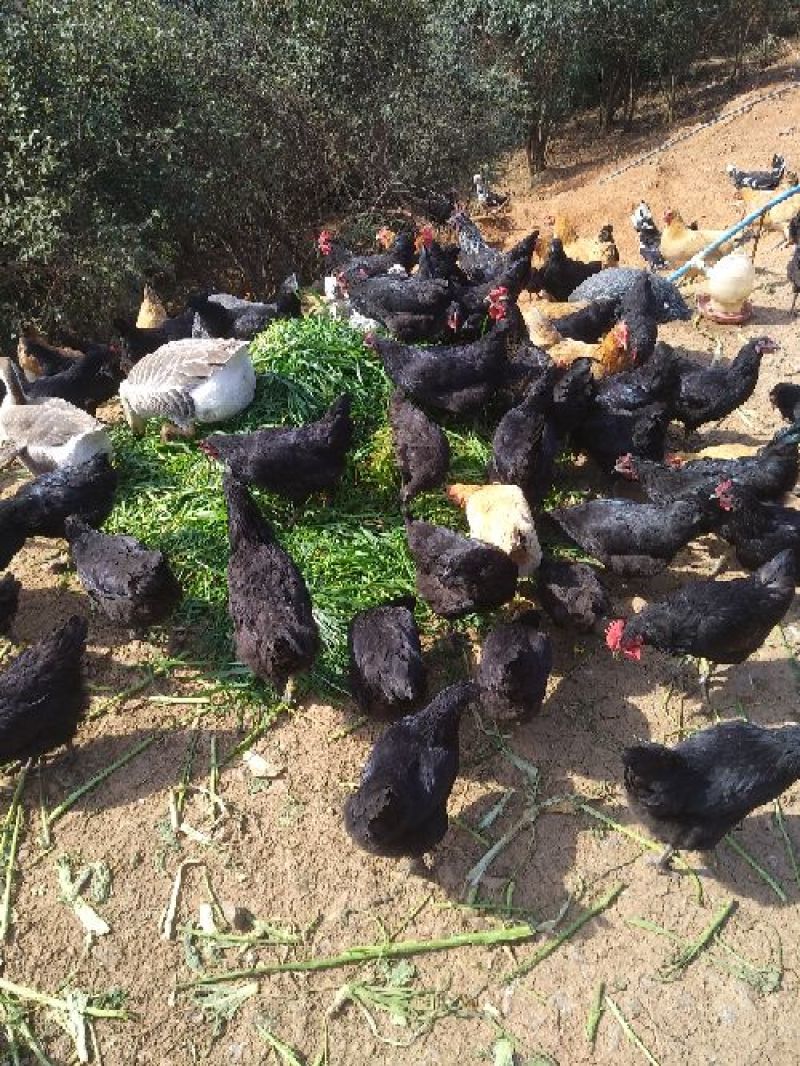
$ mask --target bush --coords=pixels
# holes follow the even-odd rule
[[[0,343],[26,323],[97,333],[119,311],[131,311],[143,276],[156,277],[162,288],[222,284],[261,295],[287,269],[311,265],[313,232],[324,218],[380,204],[397,185],[450,182],[509,143],[490,107],[488,91],[474,70],[452,47],[450,31],[423,0],[387,6],[378,0],[256,3],[237,0],[190,4],[140,0],[32,0],[24,5],[0,0],[5,33],[0,44],[0,153],[6,210],[0,223]]]

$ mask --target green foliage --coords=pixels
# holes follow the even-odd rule
[[[223,285],[262,295],[288,269],[317,267],[311,237],[322,221],[333,214],[353,215],[384,201],[390,190],[427,183],[445,185],[510,143],[489,105],[490,94],[451,31],[426,0],[387,5],[377,0],[276,0],[197,0],[193,4],[155,0],[0,0],[0,161],[4,201],[0,224],[0,343],[5,343],[25,323],[98,334],[116,313],[133,311],[143,277],[155,278],[168,296],[195,286]]]

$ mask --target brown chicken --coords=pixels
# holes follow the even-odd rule
[[[687,226],[678,211],[670,209],[665,212],[664,217],[665,226],[661,238],[661,252],[663,257],[672,268],[682,266],[709,245],[720,238],[724,234],[725,230],[693,229]],[[707,262],[712,262],[721,257],[724,249],[720,249],[705,258]]]

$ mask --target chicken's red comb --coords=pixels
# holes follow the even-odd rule
[[[330,248],[330,243],[332,239],[332,235],[329,230],[323,229],[320,233],[316,243],[319,251],[326,255],[329,254]]]
[[[494,288],[490,291],[487,299],[491,302],[495,302],[507,299],[508,297],[508,288],[503,285]]]
[[[615,619],[607,627],[605,633],[605,641],[608,648],[615,653],[621,650],[622,635],[626,624],[624,619]]]
[[[675,469],[680,469],[685,465],[685,461],[678,455],[673,453],[668,453],[665,457],[665,464]]]
[[[363,340],[364,345],[370,348],[374,349],[376,346],[376,333],[371,332],[364,335]]]
[[[717,497],[729,493],[733,487],[733,481],[729,478],[719,483],[715,488],[714,493]]]

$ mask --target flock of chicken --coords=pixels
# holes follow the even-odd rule
[[[758,649],[793,601],[800,553],[800,513],[778,502],[798,481],[800,387],[781,383],[770,395],[790,425],[751,455],[683,459],[665,452],[668,426],[678,420],[689,433],[732,412],[753,393],[763,358],[777,349],[767,336],[750,339],[730,363],[705,364],[658,341],[658,324],[691,315],[677,287],[654,271],[665,263],[694,262],[711,235],[687,227],[681,252],[673,211],[662,234],[645,203],[632,216],[649,270],[620,267],[610,225],[584,246],[567,219],[554,219],[549,242],[536,231],[503,254],[488,244],[466,212],[451,205],[414,234],[380,231],[381,252],[356,255],[325,230],[317,241],[327,276],[305,294],[317,311],[346,318],[364,333],[364,359],[379,358],[395,387],[389,409],[408,545],[416,567],[418,597],[445,620],[496,609],[514,600],[520,579],[534,578],[538,602],[556,625],[587,632],[603,626],[612,652],[637,661],[646,645],[699,660],[705,698],[712,664],[741,662]],[[0,461],[20,460],[35,477],[0,503],[0,566],[5,567],[32,535],[66,538],[80,582],[96,608],[116,623],[138,630],[165,619],[182,597],[164,554],[128,537],[99,532],[113,505],[117,481],[107,429],[93,417],[97,406],[116,395],[134,433],[159,418],[164,436],[194,437],[199,426],[225,421],[249,406],[258,385],[247,343],[277,318],[300,316],[304,306],[293,274],[270,303],[255,303],[223,293],[193,295],[184,311],[171,318],[148,288],[136,325],[118,321],[119,347],[72,340],[70,350],[31,334],[20,338],[17,362],[0,360],[4,391],[0,412]],[[425,706],[426,670],[412,599],[359,611],[349,629],[350,688],[363,713],[392,721],[370,753],[358,788],[345,804],[345,825],[355,842],[374,854],[421,859],[448,831],[447,801],[458,771],[459,727],[463,711],[476,700],[496,720],[521,721],[537,713],[545,699],[553,652],[539,611],[527,608],[494,625],[483,642],[474,679],[448,686]],[[221,464],[229,530],[228,599],[237,658],[281,693],[315,660],[321,642],[306,582],[248,489],[252,486],[299,501],[336,490],[354,437],[350,398],[343,394],[315,423],[204,437],[197,447]],[[699,732],[672,749],[656,744],[635,745],[624,752],[624,781],[632,805],[668,848],[711,848],[744,816],[800,776],[800,726],[771,729],[733,721]],[[87,623],[76,617],[16,658],[0,677],[0,763],[36,757],[72,740],[88,701],[81,670]],[[595,567],[543,555],[535,523],[552,525],[611,574],[644,578],[661,572],[692,539],[714,531],[731,545],[748,578],[693,581],[626,620],[609,620],[609,597]],[[465,509],[470,536],[413,517],[414,498],[444,486],[450,461],[448,439],[434,418],[488,415],[497,419],[485,485],[449,485],[448,498]],[[616,496],[545,510],[559,454],[566,448],[582,451],[610,478],[636,485],[640,497]],[[11,624],[21,587],[10,572],[0,582],[0,627]],[[744,190],[785,179],[778,159],[772,172],[730,172]],[[500,199],[479,179],[478,203],[493,207]],[[455,232],[456,243],[441,244],[434,223]],[[796,242],[798,225],[789,221],[786,235]],[[557,310],[552,302],[568,299],[576,306]]]

